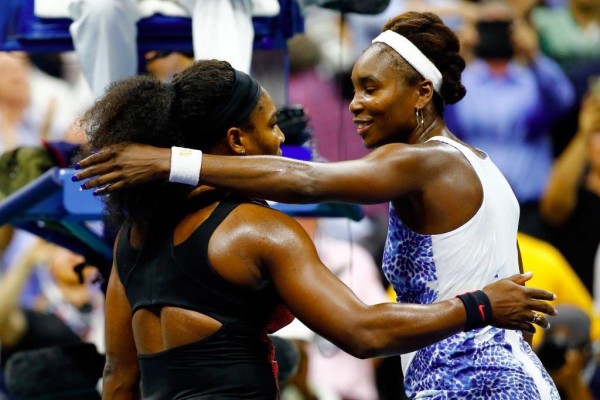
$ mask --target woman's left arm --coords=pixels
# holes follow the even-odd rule
[[[394,143],[382,146],[360,159],[348,161],[328,163],[307,162],[276,156],[257,156],[237,157],[203,154],[200,172],[200,183],[228,190],[237,191],[247,195],[287,203],[306,203],[328,201],[337,201],[364,204],[373,204],[391,201],[418,189],[434,175],[434,171],[426,167],[435,157],[423,146],[414,146]],[[85,169],[76,175],[78,180],[92,178],[83,185],[84,189],[99,188],[97,194],[107,194],[120,189],[145,183],[152,180],[167,180],[170,172],[170,149],[163,149],[137,144],[129,144],[110,147],[81,161],[79,166]]]
[[[106,342],[106,361],[103,376],[102,400],[137,400],[142,398],[139,390],[140,376],[138,361],[131,323],[132,317],[130,305],[126,297],[125,290],[117,274],[115,265],[113,265],[108,285],[105,308],[106,312],[105,332]]]

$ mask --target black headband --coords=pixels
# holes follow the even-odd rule
[[[207,127],[212,130],[219,130],[233,126],[235,126],[244,120],[251,112],[255,107],[260,97],[261,92],[261,88],[260,84],[246,73],[236,70],[235,73],[235,81],[227,99],[217,112],[212,121]]]

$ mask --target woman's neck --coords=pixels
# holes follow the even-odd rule
[[[426,141],[435,136],[451,136],[450,132],[446,128],[446,126],[442,118],[435,116],[432,120],[427,121],[427,117],[423,128],[417,127],[415,130],[410,136],[407,142],[409,144],[413,144],[422,143]]]

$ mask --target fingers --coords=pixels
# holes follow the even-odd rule
[[[517,328],[517,330],[519,330],[533,334],[537,333],[535,328],[532,324],[527,322],[522,322]]]
[[[533,312],[537,312],[549,315],[553,315],[553,316],[557,315],[557,311],[556,310],[552,305],[548,303],[543,301],[534,300],[529,304],[529,307]]]
[[[87,157],[75,164],[74,168],[81,171],[74,175],[73,174],[72,180],[76,182],[80,181],[100,175],[104,176],[112,171],[116,167],[110,161],[114,159],[117,154],[118,144],[104,149]],[[109,182],[98,181],[95,178],[82,185],[82,189],[89,189],[101,186]]]
[[[111,172],[113,167],[107,164],[95,164],[95,165],[88,167],[77,174],[73,175],[72,180],[76,182],[90,178],[100,175],[105,175]],[[97,186],[93,186],[94,179],[86,182],[87,186],[83,189],[89,189]]]
[[[528,273],[520,274],[516,274],[506,278],[520,285],[524,285],[525,283],[526,282],[532,278],[533,274],[532,272],[526,272]]]
[[[120,191],[118,190],[124,187],[124,185],[122,182],[118,182],[114,183],[108,184],[94,191],[93,195],[98,196],[109,195],[110,193]]]
[[[531,324],[534,324],[539,326],[542,328],[547,329],[550,325],[546,317],[542,314],[536,313],[534,312],[532,317],[531,320]]]
[[[93,165],[104,162],[110,160],[114,156],[114,152],[109,149],[106,149],[91,155],[78,162],[75,166],[75,169],[84,169]]]
[[[525,282],[532,278],[532,274],[518,274],[495,282],[485,287],[484,290],[492,302],[492,309],[494,316],[494,325],[497,326],[510,329],[518,329],[529,332],[534,332],[534,325],[538,325],[543,328],[547,328],[549,325],[545,315],[556,315],[556,311],[552,305],[548,302],[557,299],[554,294],[545,290],[524,286]],[[539,314],[535,319],[533,319],[534,313]]]
[[[94,176],[98,174],[102,174],[91,179],[85,182],[81,185],[81,189],[86,190],[96,188],[100,188],[93,193],[100,195],[106,194],[119,188],[122,185],[116,184],[118,183],[113,184],[113,182],[117,181],[121,175],[116,172],[108,173],[96,172],[98,173],[93,173],[89,176]]]
[[[557,298],[555,294],[551,292],[541,289],[531,287],[527,287],[526,290],[527,295],[532,299],[548,301],[553,301]]]

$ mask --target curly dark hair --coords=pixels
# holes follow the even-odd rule
[[[228,127],[215,131],[206,128],[218,109],[225,103],[235,81],[235,70],[226,61],[202,60],[195,63],[176,76],[171,84],[164,84],[152,76],[142,75],[116,82],[109,86],[103,97],[99,99],[85,113],[79,122],[87,134],[89,151],[99,150],[107,146],[121,143],[134,142],[160,147],[178,146],[199,149],[209,153],[218,142],[224,138]],[[162,220],[190,189],[184,185],[171,184],[166,188],[167,182],[154,182],[111,194],[105,199],[107,212],[112,223],[121,224],[125,219],[139,222],[155,220],[160,215]],[[245,128],[252,128],[247,119],[240,124]]]
[[[434,93],[434,104],[440,116],[443,112],[444,104],[454,104],[465,96],[466,90],[461,81],[461,74],[465,67],[465,61],[459,53],[460,47],[459,41],[455,33],[447,26],[443,22],[438,15],[428,12],[406,12],[387,21],[381,31],[391,30],[402,35],[410,41],[438,68],[442,75],[443,81],[439,94]],[[413,73],[407,77],[409,84],[416,84],[424,78],[411,66],[405,63]]]

